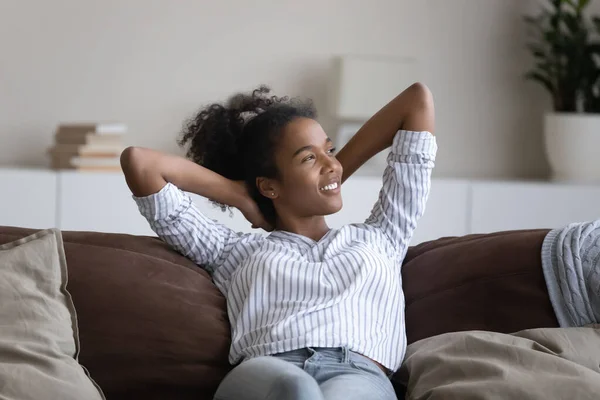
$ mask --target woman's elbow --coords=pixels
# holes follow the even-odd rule
[[[139,180],[143,176],[148,174],[151,163],[149,160],[149,153],[147,149],[139,147],[129,146],[121,153],[120,160],[121,167],[124,174],[128,181],[134,181]]]
[[[435,111],[433,95],[430,89],[424,83],[415,83],[407,89],[410,93],[409,108],[405,122],[405,129],[411,128],[413,130],[427,131],[434,135],[435,125]]]
[[[409,87],[409,89],[413,94],[414,102],[415,106],[417,106],[422,109],[434,109],[434,101],[432,92],[426,84],[420,82],[416,82]]]
[[[160,169],[162,164],[160,156],[160,153],[154,151],[146,148],[136,147],[128,147],[121,153],[120,160],[121,166],[127,183],[133,194],[137,196],[145,196],[155,193],[163,187],[166,182],[161,174]]]
[[[120,156],[120,163],[124,173],[132,172],[132,171],[140,169],[143,161],[143,149],[138,147],[131,146],[124,149]]]

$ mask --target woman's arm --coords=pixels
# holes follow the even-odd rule
[[[341,153],[341,160],[344,170],[345,180],[373,155],[391,146],[387,159],[387,164],[383,173],[382,186],[378,199],[365,223],[382,232],[387,238],[397,253],[399,260],[403,259],[418,221],[424,212],[430,189],[430,180],[437,150],[436,140],[432,133],[434,126],[434,110],[432,96],[427,87],[421,84],[414,84],[394,99],[366,123],[344,148]]]
[[[381,151],[391,146],[394,138],[398,130],[419,131],[426,131],[433,134],[435,125],[435,114],[433,98],[430,90],[424,84],[415,83],[400,94],[367,121],[336,156],[344,168],[342,182],[352,175],[356,170],[372,157]]]
[[[249,195],[245,185],[241,182],[232,181],[212,171],[184,158],[159,152],[154,150],[138,147],[129,147],[121,154],[121,163],[127,183],[134,196],[141,197],[157,193],[169,182],[184,191],[197,194],[214,201],[234,207],[240,210],[253,226],[262,228],[270,231],[270,225],[265,221],[256,204]]]
[[[244,200],[244,195],[237,184],[193,162],[183,158],[140,147],[128,147],[121,155],[121,163],[127,183],[134,195],[139,197],[146,196],[156,193],[169,182],[184,191],[194,193],[233,207],[239,207]]]

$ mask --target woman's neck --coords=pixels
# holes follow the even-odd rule
[[[278,218],[275,225],[275,229],[295,233],[309,238],[315,241],[319,241],[330,229],[327,224],[323,216],[314,216],[316,217],[302,218]]]

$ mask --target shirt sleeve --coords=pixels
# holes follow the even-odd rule
[[[434,165],[437,148],[435,136],[428,132],[401,131],[394,137],[392,146],[387,159],[387,164],[383,176],[383,182],[378,199],[365,223],[374,226],[382,231],[397,250],[404,256],[419,219],[423,215],[430,190],[431,174]]]
[[[203,266],[210,274],[221,265],[233,247],[241,239],[241,234],[234,231],[204,216],[194,204],[190,196],[171,183],[167,183],[159,192],[143,197],[132,196],[137,204],[140,212],[148,221],[153,231],[163,240],[176,250],[196,263]]]

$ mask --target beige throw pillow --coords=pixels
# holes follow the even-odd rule
[[[497,400],[511,399],[528,400],[598,400],[600,396],[600,329],[583,328],[541,328],[522,331],[512,334],[478,331],[448,333],[421,340],[408,346],[406,357],[398,374],[399,380],[408,386],[407,400],[463,400],[468,399]]]
[[[75,309],[70,294],[66,291],[67,269],[61,234],[58,229],[48,229],[11,243],[0,246],[0,398],[8,400],[32,400],[49,399],[72,400],[100,400],[105,398],[100,390],[77,360],[79,349],[79,342]]]

